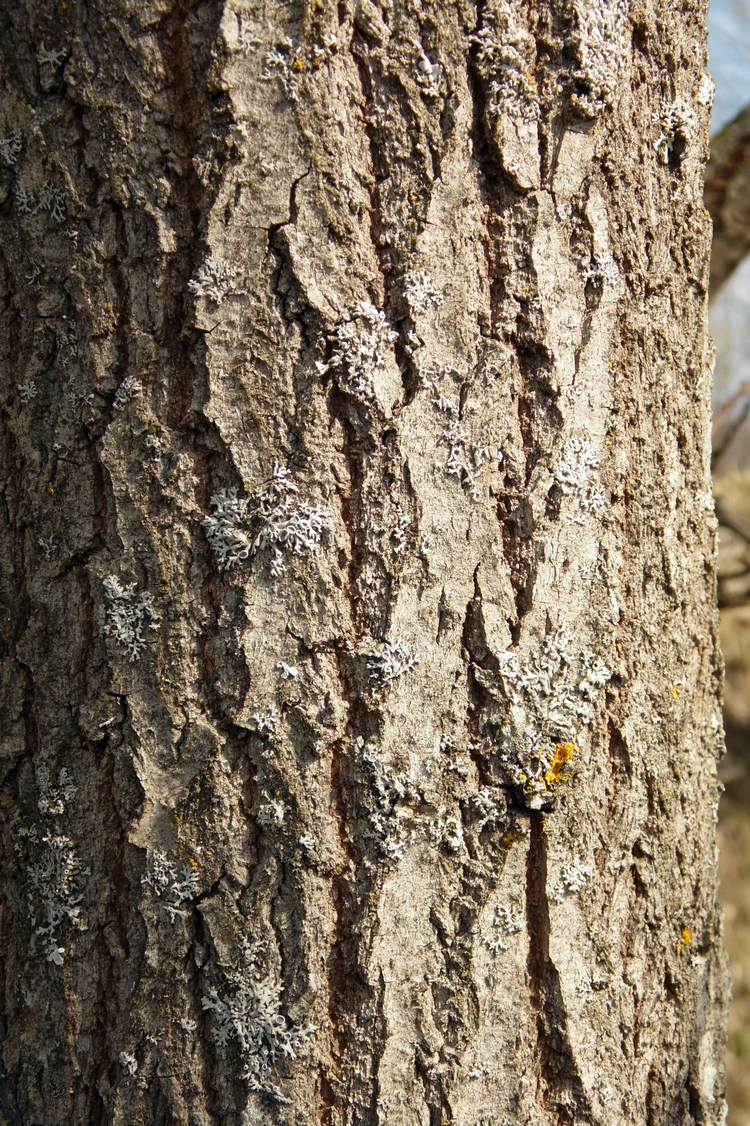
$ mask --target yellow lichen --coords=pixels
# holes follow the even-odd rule
[[[292,68],[295,72],[300,73],[305,70],[305,64],[304,60],[300,58],[296,58],[292,64]]]
[[[563,743],[557,743],[550,767],[544,776],[545,785],[549,787],[558,784],[563,781],[567,771],[568,765],[576,755],[580,753],[580,748],[570,740]]]
[[[680,939],[676,945],[676,954],[681,955],[685,947],[689,946],[692,942],[693,938],[693,932],[688,926],[682,928]]]

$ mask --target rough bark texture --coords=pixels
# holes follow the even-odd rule
[[[747,106],[712,140],[710,160],[706,169],[705,204],[712,216],[714,233],[711,259],[710,290],[713,298],[750,251],[750,106]]]
[[[715,527],[709,483],[706,293],[710,231],[702,200],[708,105],[702,2],[455,1],[311,0],[311,4],[202,0],[3,5],[2,271],[3,593],[3,1052],[2,1123],[383,1125],[718,1124],[723,1120],[722,1056],[726,993],[715,878],[716,759],[721,745],[715,599]]]

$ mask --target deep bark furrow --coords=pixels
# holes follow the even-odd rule
[[[530,833],[527,866],[527,905],[529,984],[533,1007],[536,1013],[537,1045],[539,1056],[539,1096],[543,1105],[554,1112],[565,1126],[591,1122],[591,1110],[571,1052],[566,1010],[556,968],[550,956],[550,929],[548,891],[548,859],[543,815],[532,811],[530,815]]]

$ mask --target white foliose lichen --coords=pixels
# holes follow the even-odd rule
[[[50,561],[57,546],[57,541],[54,535],[45,536],[41,535],[37,539],[38,546],[39,546],[46,561]]]
[[[15,200],[16,208],[20,214],[35,215],[41,212],[46,212],[58,223],[64,222],[67,216],[67,200],[64,190],[49,180],[38,193],[31,188],[20,185],[15,188]]]
[[[38,396],[39,392],[34,380],[29,378],[18,386],[19,396],[23,404],[27,404],[32,400]]]
[[[393,548],[394,554],[403,554],[407,545],[406,533],[411,525],[411,518],[399,505],[397,508],[397,521],[390,537],[393,543]]]
[[[262,802],[257,806],[256,817],[257,821],[263,828],[270,829],[281,827],[286,819],[289,810],[284,802],[268,793],[268,790],[261,790]]]
[[[251,22],[247,23],[243,21],[239,15],[236,15],[237,23],[236,48],[240,51],[248,55],[255,54],[261,45],[261,41],[255,32],[256,30]]]
[[[59,66],[66,60],[68,53],[68,48],[64,47],[47,49],[42,41],[37,54],[37,62],[40,67],[50,67],[55,68]]]
[[[610,286],[614,287],[618,285],[621,277],[619,269],[615,260],[612,254],[608,252],[602,252],[592,259],[586,273],[587,280],[588,278],[601,281]]]
[[[579,893],[585,887],[591,876],[591,868],[576,858],[560,867],[559,877],[556,887],[551,896],[552,901],[559,904],[567,897]]]
[[[223,490],[211,497],[212,513],[202,521],[209,542],[218,559],[220,570],[228,569],[253,557],[266,548],[270,549],[270,573],[275,577],[285,573],[284,553],[298,556],[316,552],[331,521],[328,510],[297,500],[298,490],[287,469],[277,463],[274,467],[272,479],[255,498],[239,498],[235,488]]]
[[[15,200],[16,208],[20,214],[34,214],[37,209],[38,203],[36,195],[33,190],[23,186],[17,186],[15,190]]]
[[[102,581],[107,602],[105,609],[102,631],[106,636],[110,636],[124,647],[131,662],[137,661],[146,647],[145,629],[158,629],[159,617],[154,609],[152,596],[147,593],[137,593],[137,583],[123,585],[116,576],[110,575]]]
[[[710,74],[706,73],[702,77],[697,93],[697,100],[701,106],[710,111],[713,106],[716,88],[716,83]]]
[[[522,789],[530,808],[540,808],[551,803],[559,784],[569,776],[581,751],[580,745],[593,718],[604,686],[611,680],[612,673],[603,660],[591,651],[574,647],[571,637],[555,632],[545,638],[539,651],[520,661],[517,652],[507,651],[499,657],[500,682],[509,706],[509,713],[499,738],[499,758],[508,780]]]
[[[61,944],[63,927],[68,923],[77,928],[83,927],[80,907],[90,870],[82,865],[72,839],[67,834],[50,832],[40,837],[37,833],[26,833],[30,842],[35,846],[36,858],[28,862],[26,870],[32,892],[30,898],[35,937],[39,939],[46,960],[62,966],[66,950]]]
[[[274,705],[270,705],[262,712],[253,714],[251,718],[254,728],[258,734],[266,736],[272,736],[277,733],[278,723],[280,718],[278,709]]]
[[[44,211],[48,213],[52,219],[59,223],[64,222],[67,216],[67,198],[62,188],[48,180],[44,185],[39,194],[37,202],[37,210]]]
[[[40,813],[44,816],[60,816],[65,813],[67,805],[77,793],[77,789],[67,768],[63,767],[59,770],[56,784],[52,782],[48,768],[43,764],[36,767],[35,772],[37,784],[39,791],[38,806]]]
[[[237,270],[224,260],[211,256],[199,267],[194,278],[188,283],[188,287],[195,297],[204,297],[219,305],[229,292],[236,290],[237,276]]]
[[[119,385],[116,392],[113,405],[114,409],[118,411],[123,410],[128,403],[137,397],[142,390],[142,385],[135,375],[129,373],[122,381]]]
[[[380,858],[394,862],[399,861],[416,838],[416,834],[408,806],[410,791],[409,781],[393,771],[384,760],[382,752],[375,743],[366,743],[361,751],[361,761],[366,768],[368,777],[369,825],[366,836],[373,841]]]
[[[571,103],[584,118],[592,119],[613,105],[623,63],[626,57],[625,40],[627,25],[627,7],[624,0],[569,0],[571,28],[568,44],[575,56],[577,65],[573,75],[576,84],[571,93]]]
[[[663,108],[656,121],[659,134],[654,144],[657,153],[664,164],[682,161],[684,153],[693,142],[698,134],[699,122],[697,114],[685,98],[679,96],[675,101]]]
[[[248,559],[252,553],[253,539],[249,530],[251,503],[250,498],[239,498],[236,487],[219,491],[211,497],[211,505],[214,511],[202,521],[209,543],[217,557],[220,570],[228,569]]]
[[[581,510],[586,513],[597,513],[606,507],[609,503],[600,479],[600,469],[601,459],[598,449],[591,440],[572,437],[564,443],[554,469],[555,480],[563,493],[573,498]]]
[[[499,464],[503,457],[502,451],[497,450],[495,456],[489,447],[473,441],[463,422],[459,398],[456,394],[447,393],[446,382],[450,380],[460,384],[461,378],[456,368],[448,367],[443,369],[431,368],[422,374],[423,385],[431,394],[431,402],[436,411],[446,416],[448,420],[438,439],[448,448],[444,468],[446,474],[459,482],[473,500],[478,500],[480,495],[479,483],[484,467],[494,460]],[[464,406],[465,413],[476,407],[476,403],[469,401]]]
[[[250,1090],[268,1096],[278,1103],[289,1103],[276,1082],[279,1063],[286,1059],[295,1059],[314,1033],[314,1027],[299,1028],[281,1009],[282,984],[269,976],[262,976],[252,956],[247,964],[238,969],[224,969],[225,986],[221,993],[211,988],[202,998],[203,1009],[213,1014],[213,1038],[222,1048],[234,1043],[240,1055],[241,1076]]]
[[[298,78],[305,68],[303,60],[295,56],[293,41],[286,36],[277,41],[276,45],[266,52],[260,77],[266,81],[278,80],[290,101],[295,102],[298,96]]]
[[[23,147],[23,135],[18,131],[12,131],[12,132],[0,138],[0,159],[7,165],[13,167],[17,162]]]
[[[319,374],[334,372],[341,388],[360,399],[373,400],[375,396],[375,377],[385,371],[390,347],[398,334],[390,328],[384,313],[367,301],[360,301],[355,305],[353,315],[340,321],[332,337],[332,351],[329,361],[317,363]]]
[[[494,913],[492,930],[485,940],[487,946],[494,953],[502,953],[508,950],[508,938],[523,931],[524,925],[521,914],[516,907],[505,904],[497,905]]]
[[[386,642],[380,649],[367,653],[367,663],[370,674],[370,679],[380,684],[384,684],[394,680],[416,668],[419,663],[419,657],[412,653],[407,643],[400,641]]]
[[[445,473],[459,481],[474,500],[479,499],[479,490],[478,485],[483,466],[493,459],[491,450],[484,446],[478,446],[472,442],[467,431],[462,428],[457,418],[450,422],[441,435],[441,440],[448,448],[445,466]]]
[[[175,863],[163,852],[156,850],[151,854],[142,882],[153,890],[162,908],[171,923],[178,917],[185,917],[187,913],[182,906],[194,900],[199,893],[200,883],[197,865]]]
[[[132,1077],[138,1072],[138,1063],[136,1058],[133,1054],[126,1051],[122,1051],[119,1056],[119,1061],[124,1070]]]
[[[442,303],[443,297],[441,293],[435,286],[430,275],[425,270],[408,272],[404,278],[404,294],[412,312],[421,315],[438,306]]]
[[[476,65],[487,86],[487,115],[491,123],[504,119],[511,121],[531,122],[536,120],[539,112],[537,86],[532,72],[536,57],[535,39],[516,19],[509,6],[508,10],[496,13],[492,25],[484,24],[469,39],[476,49]]]

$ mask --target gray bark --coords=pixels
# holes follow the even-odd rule
[[[114,0],[105,4],[5,5],[1,16],[5,91],[2,186],[3,618],[3,1066],[0,1122],[371,1125],[717,1124],[723,1121],[723,1041],[727,988],[716,896],[715,834],[721,725],[708,431],[710,372],[705,300],[711,229],[701,201],[709,101],[702,2],[431,3]]]

